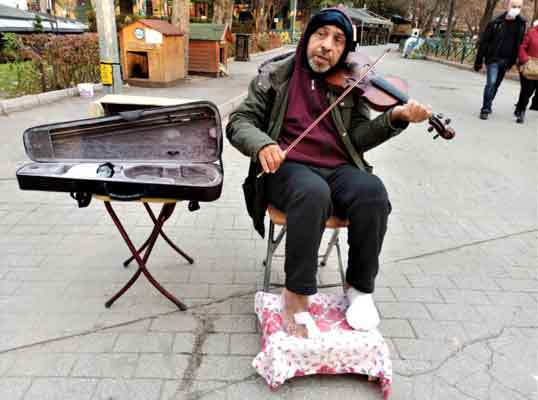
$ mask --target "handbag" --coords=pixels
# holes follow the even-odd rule
[[[529,56],[529,61],[522,66],[520,71],[525,78],[531,80],[538,80],[538,58],[530,57]]]

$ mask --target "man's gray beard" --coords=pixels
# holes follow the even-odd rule
[[[331,67],[331,66],[329,63],[326,67],[322,67],[318,65],[313,61],[313,57],[307,59],[310,67],[314,72],[319,73],[324,73],[328,71]]]

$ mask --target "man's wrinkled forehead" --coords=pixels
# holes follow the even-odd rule
[[[506,2],[508,3],[507,4],[508,8],[512,8],[514,7],[521,8],[523,4],[523,0],[510,0]]]
[[[336,37],[340,37],[344,39],[345,39],[345,34],[342,29],[335,25],[329,24],[328,24],[318,27],[314,33],[321,32],[331,33]]]

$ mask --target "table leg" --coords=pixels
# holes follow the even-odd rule
[[[194,262],[193,258],[186,253],[174,244],[164,232],[162,229],[158,232],[163,238],[173,249],[187,260],[191,264],[195,263]],[[156,224],[157,220],[151,208],[148,203],[145,202],[143,203],[154,224]],[[149,237],[140,248],[138,251],[140,253],[146,248],[149,243]],[[126,267],[135,259],[132,255],[131,257],[124,261],[123,265]]]
[[[111,206],[110,202],[104,202],[106,208],[108,212],[115,224],[137,263],[139,268],[123,288],[104,304],[108,308],[131,287],[142,272],[154,287],[183,311],[187,309],[185,305],[162,287],[148,271],[146,265],[147,261],[164,222],[170,217],[175,207],[175,203],[170,203],[164,204],[152,230],[149,238],[146,252],[142,258],[130,239],[125,230],[118,217]]]

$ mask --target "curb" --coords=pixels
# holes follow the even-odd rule
[[[284,44],[283,46],[276,48],[275,48],[261,52],[250,53],[250,58],[256,58],[260,57],[274,53],[279,53],[287,51],[285,50],[291,51],[296,49],[296,45],[288,44]],[[241,63],[245,61],[236,61],[234,56],[234,58],[230,59],[234,62],[238,62]]]
[[[470,71],[475,73],[472,66],[466,64],[462,64],[457,62],[450,61],[429,56],[424,57],[426,60],[435,62],[449,66],[464,70]],[[510,72],[505,75],[505,79],[510,79],[515,81],[519,81],[519,74],[512,72]],[[478,73],[484,74],[486,73],[484,69]]]
[[[295,50],[296,46],[292,45],[285,45],[278,48],[271,49],[263,52],[252,53],[250,58],[255,58],[267,55],[269,55],[273,53],[279,53],[288,50],[290,51]],[[235,59],[234,57],[234,61],[235,63]]]
[[[19,111],[55,102],[64,98],[75,96],[79,94],[78,88],[74,87],[65,89],[40,93],[36,95],[27,95],[11,99],[1,100],[0,103],[0,114],[6,116],[12,112]],[[102,84],[94,84],[94,91],[101,91],[103,88]]]

